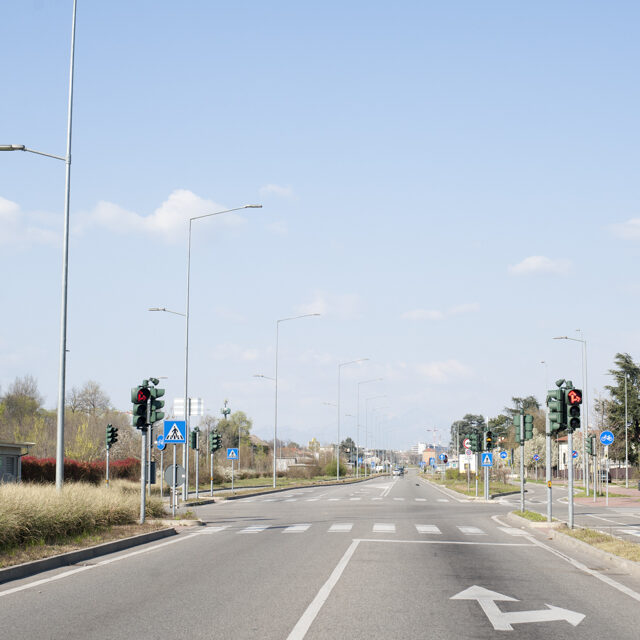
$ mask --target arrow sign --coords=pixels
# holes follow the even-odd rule
[[[459,600],[477,600],[495,630],[513,630],[512,624],[554,621],[565,621],[575,627],[585,618],[583,614],[547,604],[548,609],[508,612],[502,612],[496,603],[498,601],[506,601],[517,602],[517,599],[475,585],[449,598]]]

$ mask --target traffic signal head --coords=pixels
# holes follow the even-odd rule
[[[151,391],[149,387],[145,386],[138,386],[131,389],[131,400],[133,404],[132,411],[132,423],[135,428],[144,428],[147,423],[147,403],[151,396]]]
[[[557,432],[565,428],[565,391],[559,388],[548,391],[547,396],[547,403],[549,419],[549,427],[551,432]]]
[[[515,440],[520,441],[523,439],[521,419],[521,415],[518,413],[513,416],[513,422],[515,429]]]
[[[106,442],[108,449],[117,442],[118,436],[118,429],[110,424],[106,428]]]
[[[493,449],[494,444],[493,435],[491,431],[487,431],[485,434],[485,450],[489,451]]]
[[[565,391],[565,409],[567,414],[566,421],[567,428],[571,430],[572,432],[580,428],[581,424],[580,417],[580,405],[582,402],[582,391],[577,389],[569,389]]]
[[[153,424],[158,421],[162,420],[165,416],[164,412],[160,411],[164,406],[165,402],[163,400],[159,400],[160,397],[164,396],[166,390],[156,387],[150,388],[151,402],[150,423]]]
[[[480,451],[480,446],[478,432],[474,431],[470,434],[469,438],[471,442],[471,448],[472,452],[477,453]]]
[[[533,435],[533,415],[524,415],[524,440],[528,440],[532,439]]]
[[[593,455],[593,442],[594,438],[592,437],[588,437],[585,442],[586,446],[586,451],[588,455]]]
[[[196,449],[197,447],[197,434],[195,431],[191,431],[189,435],[190,435],[190,448],[192,449]]]

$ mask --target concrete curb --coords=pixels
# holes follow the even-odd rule
[[[169,528],[112,541],[98,545],[30,562],[8,567],[0,570],[0,584],[10,581],[25,578],[49,570],[82,562],[93,558],[151,542],[177,534],[174,528]]]
[[[509,492],[498,493],[494,494],[490,494],[490,499],[498,498],[513,495],[519,494],[521,493],[520,489],[517,490]],[[524,491],[525,495],[527,493],[527,489],[525,489]]]
[[[625,559],[600,549],[557,530],[555,527],[564,524],[563,522],[550,523],[555,526],[550,526],[549,523],[532,523],[509,512],[506,517],[512,522],[518,522],[521,526],[530,527],[535,524],[547,525],[548,530],[544,533],[555,542],[565,551],[578,551],[586,554],[604,564],[606,569],[612,569],[621,570],[627,572],[634,577],[640,579],[640,563]]]

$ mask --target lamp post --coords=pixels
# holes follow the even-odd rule
[[[588,434],[589,407],[588,398],[587,360],[587,343],[580,329],[577,329],[583,337],[579,339],[566,336],[560,336],[552,338],[555,340],[568,340],[582,343],[582,365],[583,391],[585,410],[585,419],[582,425],[583,472],[584,476],[583,481],[587,496],[589,492],[589,464],[586,452],[586,438]],[[568,454],[571,455],[571,450]]]
[[[382,378],[376,378],[374,379],[365,380],[357,383],[357,409],[356,432],[356,449],[357,453],[356,460],[356,478],[360,477],[359,476],[359,447],[360,443],[359,438],[359,433],[360,403],[360,385],[381,381],[384,379]]]
[[[365,399],[365,447],[363,453],[363,461],[366,454],[367,445],[368,427],[368,403],[372,400],[383,398],[387,397],[386,393],[381,395],[373,396]],[[364,475],[366,479],[367,473],[367,468],[365,463],[364,468]]]
[[[373,445],[379,445],[380,433],[380,427],[381,419],[380,412],[391,407],[388,405],[386,405],[381,407],[377,407],[372,410],[372,413],[374,417],[374,423],[372,426],[371,437],[372,435],[372,441],[371,443],[375,453],[379,447]]]
[[[188,496],[188,478],[189,474],[188,459],[189,426],[188,379],[189,345],[189,323],[190,301],[190,268],[192,225],[193,221],[219,215],[244,209],[263,208],[261,204],[251,204],[243,206],[193,217],[189,218],[188,239],[187,266],[186,297],[185,328],[185,363],[184,402],[185,422],[186,426],[185,433],[185,443],[183,447],[183,465],[185,469],[185,477],[183,485],[183,500],[187,500]]]
[[[625,371],[625,485],[627,489],[629,487],[628,476],[628,410],[627,387],[627,374]]]
[[[24,145],[0,145],[0,151],[24,151],[56,159],[65,162],[65,197],[63,230],[62,279],[59,369],[56,446],[56,489],[61,492],[64,478],[64,427],[65,405],[66,361],[68,289],[69,218],[72,126],[73,89],[77,0],[74,0],[72,14],[71,42],[68,101],[66,154],[64,157],[42,152],[28,148]]]
[[[322,315],[318,313],[313,313],[309,314],[304,314],[292,317],[281,318],[276,321],[276,340],[275,363],[275,405],[274,428],[273,451],[273,488],[276,488],[277,456],[277,435],[278,413],[278,360],[279,338],[279,326],[281,322],[284,322],[309,317],[316,317]]]
[[[367,358],[361,358],[355,360],[344,362],[338,364],[338,385],[337,408],[338,415],[337,432],[336,457],[336,477],[339,482],[340,475],[340,407],[341,385],[341,371],[342,367],[370,360]]]

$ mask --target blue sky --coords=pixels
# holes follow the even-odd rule
[[[618,350],[640,357],[638,252],[640,248],[639,182],[638,4],[631,2],[349,2],[78,2],[71,209],[68,387],[98,379],[117,407],[128,410],[129,388],[148,375],[165,375],[168,399],[182,395],[184,326],[181,317],[146,311],[154,305],[184,311],[187,219],[204,213],[259,201],[264,208],[193,223],[190,390],[216,412],[224,400],[253,417],[256,433],[269,438],[273,423],[273,384],[253,374],[273,376],[276,319],[316,311],[323,315],[281,325],[279,423],[281,436],[299,441],[336,439],[336,403],[338,362],[367,357],[370,361],[343,369],[343,414],[355,414],[356,382],[382,376],[383,382],[362,386],[362,396],[387,395],[371,402],[374,436],[402,448],[427,437],[426,426],[447,433],[451,422],[468,412],[494,415],[515,395],[544,394],[545,379],[581,378],[580,344],[550,339],[583,330],[588,343],[590,396],[609,382],[605,374]],[[34,374],[50,408],[56,401],[64,163],[25,153],[0,153],[0,258],[4,312],[0,330],[0,385],[4,390],[17,375]],[[71,2],[12,1],[2,5],[0,141],[64,155]],[[342,434],[353,434],[353,417],[344,416]]]

